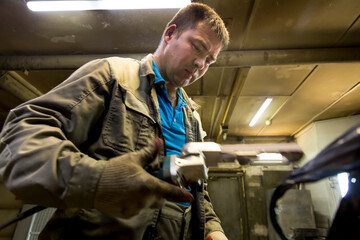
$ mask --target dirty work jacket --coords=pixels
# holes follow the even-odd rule
[[[59,208],[44,230],[43,238],[54,239],[142,239],[145,232],[150,236],[153,232],[148,233],[150,228],[159,228],[158,224],[166,222],[158,219],[159,211],[148,209],[129,219],[112,218],[93,209],[95,190],[106,160],[130,152],[140,150],[156,137],[162,137],[160,116],[156,93],[153,84],[155,79],[152,67],[152,54],[140,61],[115,57],[91,61],[73,73],[69,78],[49,92],[14,109],[10,112],[0,137],[0,173],[7,187],[26,203]],[[206,191],[200,192],[199,199],[192,205],[203,207],[196,213],[202,221],[206,220],[206,233],[217,230],[223,231],[213,210]],[[182,89],[183,95],[188,107],[184,111],[187,142],[200,141],[199,132],[199,123],[194,117],[194,107]],[[164,209],[160,212],[173,216],[172,212]],[[166,207],[174,209],[168,201]]]

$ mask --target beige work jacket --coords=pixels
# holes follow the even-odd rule
[[[91,61],[74,72],[69,78],[49,92],[35,99],[29,101],[11,110],[0,136],[0,173],[7,187],[26,203],[58,208],[57,212],[46,228],[43,236],[55,239],[70,239],[69,236],[80,239],[142,239],[148,228],[159,223],[159,211],[148,209],[130,219],[122,219],[106,216],[94,209],[94,196],[96,187],[105,162],[110,158],[141,149],[156,137],[162,137],[159,109],[156,93],[153,85],[155,77],[152,67],[152,55],[149,55],[140,61],[115,57]],[[194,105],[182,89],[187,106],[184,111],[187,142],[201,141],[199,123],[194,116]],[[217,230],[223,231],[213,210],[207,193],[205,190],[204,200],[196,200],[204,207],[201,218],[206,221],[205,233]],[[163,150],[159,157],[165,156]]]

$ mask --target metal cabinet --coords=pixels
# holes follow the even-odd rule
[[[270,235],[274,234],[268,220],[267,191],[274,188],[292,172],[288,167],[262,167],[250,166],[246,168],[232,169],[210,168],[209,172],[208,189],[215,211],[222,222],[222,226],[229,240],[266,240],[270,239]]]
[[[244,185],[244,175],[242,171],[226,172],[219,170],[209,170],[208,191],[214,208],[222,223],[222,226],[229,240],[248,239],[247,222],[247,216],[245,196]]]

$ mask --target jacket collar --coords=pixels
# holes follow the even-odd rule
[[[155,74],[153,70],[153,65],[152,61],[153,59],[153,55],[151,54],[149,54],[142,59],[141,58],[140,65],[139,75],[142,77],[150,76],[150,84],[153,85],[155,81]]]

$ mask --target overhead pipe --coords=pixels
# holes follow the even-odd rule
[[[14,72],[2,72],[0,78],[0,88],[10,93],[20,100],[24,102],[39,96],[43,94],[42,93],[23,78],[21,76]]]
[[[306,49],[263,50],[226,51],[220,53],[216,62],[211,67],[243,67],[254,66],[277,65],[310,64],[330,63],[353,62],[360,62],[360,47],[351,47],[349,48],[328,48]],[[118,54],[96,55],[53,55],[31,56],[0,56],[0,70],[70,70],[76,69],[87,62],[99,58],[103,58],[113,56],[127,57],[140,60],[148,54],[144,53],[140,53],[138,54]]]
[[[118,56],[120,57],[137,59],[139,60],[146,56],[146,54],[122,54],[114,55],[106,54],[108,55],[99,54],[97,55],[52,55],[30,56],[0,56],[0,69],[3,70],[74,70],[78,68],[84,64],[92,60],[97,59]]]
[[[216,138],[216,142],[219,143],[226,139],[228,132],[228,124],[231,116],[235,107],[235,105],[244,83],[247,77],[247,75],[250,69],[251,68],[248,67],[244,68],[238,68],[232,85],[230,94],[229,94],[223,115],[220,124],[218,132]]]

